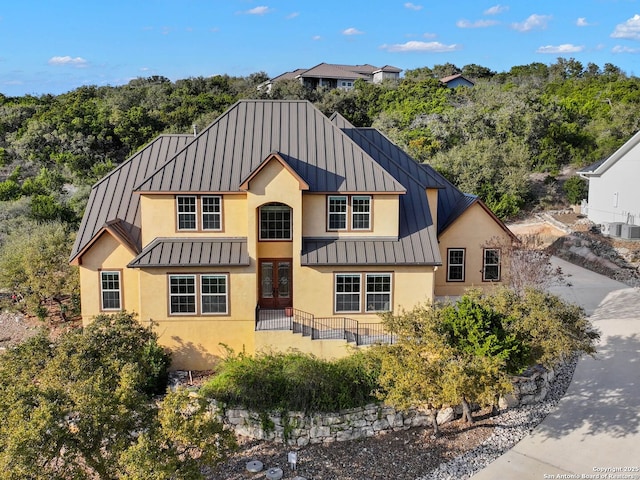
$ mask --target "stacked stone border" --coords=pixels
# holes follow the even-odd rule
[[[240,408],[227,408],[212,401],[212,410],[219,420],[238,435],[254,439],[274,441],[292,446],[302,447],[309,444],[328,443],[353,440],[373,436],[383,432],[405,430],[412,428],[431,425],[432,414],[436,413],[438,424],[443,424],[461,416],[461,407],[446,407],[435,412],[425,408],[410,408],[402,412],[390,406],[371,404],[364,407],[346,410],[336,413],[319,413],[306,415],[302,412],[281,412],[259,413]],[[544,400],[555,378],[555,371],[538,366],[530,369],[522,375],[512,379],[514,391],[499,399],[499,406],[502,410],[538,403]]]

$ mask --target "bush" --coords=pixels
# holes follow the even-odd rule
[[[573,205],[580,203],[583,199],[587,198],[588,192],[588,186],[586,180],[582,178],[577,176],[573,176],[564,182],[563,189],[567,196],[569,203]]]
[[[231,405],[240,405],[256,411],[282,410],[312,412],[329,412],[362,406],[375,400],[374,393],[380,368],[372,358],[361,352],[355,353],[346,358],[332,362],[320,360],[313,355],[297,353],[275,353],[263,354],[252,357],[244,355],[231,356],[223,362],[217,375],[200,390],[203,395]]]

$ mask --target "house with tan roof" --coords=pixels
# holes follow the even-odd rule
[[[392,79],[398,79],[402,69],[388,65],[381,67],[377,67],[368,64],[360,65],[348,65],[321,63],[308,69],[297,69],[291,72],[286,72],[278,76],[271,79],[260,87],[269,92],[271,87],[275,82],[283,80],[297,80],[306,87],[312,89],[324,87],[330,89],[341,89],[348,90],[352,89],[356,80],[360,79],[368,82],[379,83],[385,80]]]
[[[307,101],[242,100],[236,103],[197,136],[161,135],[97,183],[92,190],[70,261],[79,266],[83,322],[88,323],[95,314],[124,310],[136,312],[140,321],[153,327],[161,343],[173,352],[173,368],[206,369],[225,351],[223,345],[248,353],[295,348],[327,359],[346,355],[348,345],[363,345],[393,339],[382,327],[379,315],[432,302],[439,296],[460,295],[468,286],[490,286],[504,279],[502,251],[489,245],[492,240],[513,241],[513,235],[477,197],[462,193],[428,165],[418,163],[374,128],[356,128],[337,113],[329,119]]]

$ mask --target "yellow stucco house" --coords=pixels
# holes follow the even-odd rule
[[[70,260],[80,267],[82,314],[85,324],[96,314],[124,310],[135,312],[142,323],[152,322],[162,344],[173,351],[173,369],[209,369],[213,360],[224,352],[222,344],[246,353],[294,348],[329,359],[346,354],[346,344],[360,345],[389,338],[380,326],[379,312],[407,309],[440,296],[460,295],[466,287],[486,285],[501,281],[501,250],[486,247],[492,238],[510,242],[514,236],[476,197],[462,193],[426,164],[419,164],[374,128],[355,128],[337,113],[329,119],[307,101],[239,100],[199,135],[162,135],[94,185]]]

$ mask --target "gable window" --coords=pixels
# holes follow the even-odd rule
[[[101,271],[100,274],[101,298],[101,310],[121,310],[121,290],[120,271]]]
[[[459,249],[453,248],[447,250],[447,256],[448,260],[447,267],[447,281],[464,281],[465,275],[465,249]]]
[[[260,240],[292,240],[291,230],[291,208],[286,205],[279,203],[270,203],[260,207]]]
[[[201,275],[201,309],[203,314],[222,314],[227,313],[227,307],[228,303],[227,298],[227,275]]]
[[[195,284],[196,280],[195,275],[169,275],[170,293],[170,314],[196,314],[196,289]]]
[[[483,281],[500,281],[500,250],[496,249],[485,249],[483,257]]]
[[[352,196],[352,229],[357,230],[366,230],[370,229],[370,210],[371,196]]]
[[[221,230],[222,226],[221,217],[222,217],[221,210],[221,196],[204,196],[201,198],[202,206],[202,230]]]
[[[328,196],[328,230],[343,230],[347,228],[347,196]]]
[[[391,311],[391,274],[366,274],[366,312],[372,312]]]
[[[360,312],[361,296],[361,274],[336,274],[335,281],[335,312]]]
[[[197,230],[197,196],[177,196],[177,212],[178,230]]]

